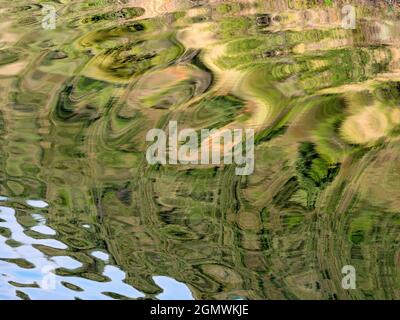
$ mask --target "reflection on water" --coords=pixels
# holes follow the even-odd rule
[[[25,0],[0,1],[0,202],[0,299],[365,299],[400,298],[399,282],[400,132],[400,66],[398,6],[381,1],[353,1],[357,14],[356,29],[343,29],[341,3],[333,1],[250,1],[188,0],[64,1],[52,3],[57,11],[57,28],[51,31],[41,28],[42,6]],[[236,176],[234,166],[151,166],[145,160],[147,130],[166,127],[172,119],[182,128],[208,129],[255,128],[255,173],[248,177]],[[357,290],[342,290],[341,267],[352,264],[357,270]]]
[[[117,266],[105,263],[99,263],[94,259],[90,259],[89,254],[82,253],[83,262],[67,255],[68,251],[58,251],[56,255],[52,255],[42,249],[69,249],[63,242],[45,236],[49,235],[54,236],[56,231],[44,225],[47,221],[43,214],[32,214],[32,218],[38,223],[31,227],[25,227],[19,223],[14,209],[7,207],[0,207],[0,226],[2,233],[0,237],[0,255],[1,259],[0,266],[1,273],[0,298],[5,299],[13,297],[36,299],[104,299],[118,297],[136,298],[145,297],[143,293],[124,283],[125,273]],[[88,271],[93,272],[93,276],[89,275]],[[29,231],[34,231],[30,236],[28,235]],[[104,252],[99,257],[104,258]]]
[[[98,251],[74,253],[73,257],[69,256],[68,246],[60,241],[46,236],[54,236],[58,233],[53,229],[45,225],[46,221],[45,214],[31,213],[32,222],[30,227],[21,225],[14,209],[8,207],[0,206],[0,228],[1,232],[0,241],[0,268],[1,272],[0,299],[7,299],[14,297],[36,299],[100,299],[123,298],[142,298],[146,295],[125,283],[126,273],[116,266],[109,263],[110,258],[106,252]],[[192,299],[190,291],[184,284],[165,276],[156,276],[152,279],[164,291],[156,297],[160,299],[179,299],[183,300]],[[62,249],[58,251],[51,251],[51,249]],[[21,216],[21,220],[29,218]],[[32,205],[31,201],[26,201]]]
[[[193,298],[191,293],[187,286],[175,280],[165,276],[154,276],[153,279],[158,286],[163,289],[163,292],[156,296],[157,299],[164,300],[192,300]]]

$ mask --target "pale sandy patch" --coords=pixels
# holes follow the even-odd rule
[[[341,86],[330,88],[326,88],[318,91],[318,94],[332,94],[354,92],[359,92],[369,90],[371,89],[371,86],[374,82],[370,80],[369,81],[357,83],[343,85]]]
[[[393,124],[397,125],[400,124],[400,110],[398,109],[393,109],[390,114],[390,118]]]
[[[360,144],[364,144],[372,142],[384,137],[388,129],[389,123],[388,119],[384,113],[375,107],[369,107],[360,113],[349,117],[346,119],[341,129],[343,137],[348,141],[352,143]]]
[[[236,91],[244,75],[244,73],[238,70],[232,69],[221,69],[215,62],[224,54],[226,49],[226,45],[222,44],[217,44],[208,49],[203,56],[203,60],[208,67],[213,71],[216,78],[218,82],[215,88],[216,92],[222,95],[227,94],[231,91]]]
[[[180,0],[130,0],[127,5],[121,5],[121,7],[142,7],[145,11],[144,15],[140,16],[139,19],[153,18],[167,13],[171,13],[182,10],[186,10],[189,8],[188,4]]]
[[[198,49],[205,48],[210,45],[215,44],[216,40],[212,31],[211,26],[212,28],[212,23],[196,23],[198,24],[193,24],[188,28],[186,28],[180,31],[177,36],[178,40],[182,42],[186,47]]]
[[[0,31],[1,29],[0,38],[0,47],[3,49],[8,47],[13,44],[17,42],[20,37],[20,36],[15,33],[13,33],[8,30],[11,25],[11,22],[3,22],[5,23],[0,23]]]
[[[194,17],[204,15],[205,15],[210,11],[206,8],[202,7],[196,7],[198,8],[193,8],[187,11],[186,16],[187,17]]]
[[[326,51],[339,48],[346,47],[353,45],[353,40],[349,38],[344,38],[340,39],[325,39],[319,42],[306,44],[304,43],[297,45],[293,48],[293,52],[297,54],[303,54],[308,52],[317,51]]]
[[[172,87],[179,84],[179,83],[192,77],[197,80],[201,82],[207,83],[207,78],[206,80],[207,73],[194,68],[189,67],[185,65],[176,65],[164,69],[155,71],[144,75],[139,79],[134,88],[130,91],[129,96],[129,101],[138,103],[142,99],[150,96],[156,93]]]
[[[160,90],[160,88],[170,87],[176,84],[185,79],[189,78],[190,74],[190,70],[186,67],[177,65],[153,73],[147,74],[142,77],[137,85],[137,89],[135,95],[140,98],[147,96],[156,91]]]
[[[0,67],[0,76],[11,76],[16,75],[19,73],[26,67],[27,63],[28,62],[17,62],[13,63]]]
[[[253,100],[248,102],[246,106],[250,106],[250,111],[252,115],[248,120],[244,122],[245,127],[248,128],[259,129],[267,120],[269,116],[270,112],[270,108],[269,108],[263,103],[256,98],[254,96]]]

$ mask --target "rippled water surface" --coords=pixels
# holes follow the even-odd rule
[[[43,29],[44,1],[0,1],[0,299],[370,299],[400,299],[400,50],[400,9],[391,1],[352,1],[356,14],[355,30],[342,27],[342,1],[97,0],[45,2],[56,9],[56,29]],[[172,119],[182,128],[253,128],[255,132],[255,172],[249,176],[237,176],[233,165],[149,165],[146,160],[146,133],[153,128],[165,128]],[[341,270],[346,264],[356,267],[357,289],[343,290]]]

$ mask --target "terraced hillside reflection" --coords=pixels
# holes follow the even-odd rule
[[[0,0],[1,33],[0,38],[0,195],[0,299],[104,299],[109,298],[250,299],[399,299],[400,159],[400,94],[399,7],[379,1],[352,1],[357,13],[356,29],[342,29],[342,1],[308,1],[126,0],[120,1],[102,0],[50,2],[58,10],[55,30],[42,29],[42,2]],[[149,165],[146,160],[146,133],[153,128],[166,128],[170,119],[178,122],[180,128],[254,128],[256,132],[255,171],[251,176],[236,176],[234,166]],[[357,290],[343,290],[341,268],[352,264],[357,270]],[[55,275],[55,289],[49,290],[43,286],[43,267]]]

